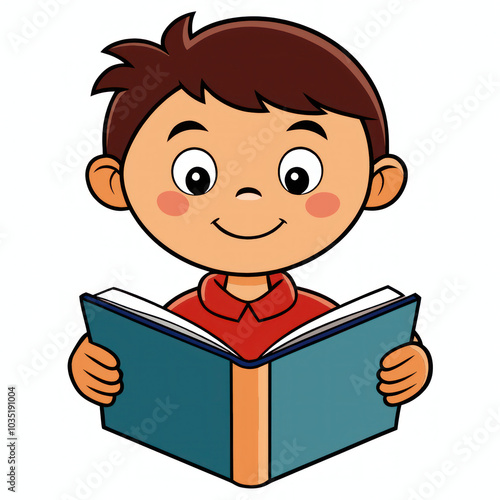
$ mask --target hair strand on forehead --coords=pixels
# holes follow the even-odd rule
[[[192,34],[193,13],[189,13],[172,22],[165,31],[159,44],[144,40],[125,40],[106,47],[103,52],[119,59],[122,63],[111,67],[100,75],[92,90],[93,94],[110,91],[114,92],[106,116],[104,135],[105,153],[122,160],[141,125],[161,103],[173,93],[181,89],[200,102],[204,102],[204,92],[208,91],[223,103],[243,111],[254,112],[267,112],[265,102],[286,111],[307,114],[321,114],[328,111],[362,119],[373,161],[388,152],[387,126],[383,106],[375,86],[361,66],[343,48],[324,36],[300,25],[269,18],[245,18],[228,20],[210,25]]]

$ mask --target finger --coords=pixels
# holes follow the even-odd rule
[[[113,403],[115,399],[115,397],[107,395],[103,395],[98,393],[94,391],[90,388],[86,386],[80,388],[83,395],[89,400],[97,404],[104,405],[109,405]]]
[[[391,369],[380,369],[377,373],[378,378],[386,382],[397,382],[414,373],[420,371],[422,365],[418,359],[412,358],[407,362],[395,368]]]
[[[97,379],[87,372],[83,371],[79,377],[79,384],[80,386],[84,385],[97,392],[101,393],[105,395],[112,395],[116,394],[121,391],[122,385],[120,382],[118,383],[111,384],[103,382]]]
[[[406,346],[389,353],[383,358],[381,363],[384,368],[389,369],[395,368],[407,362],[414,357],[416,353],[412,346]]]
[[[414,386],[419,385],[420,379],[416,373],[413,374],[405,378],[401,381],[394,383],[378,383],[377,388],[382,394],[395,394],[403,392],[409,389]]]
[[[90,342],[87,337],[82,343],[83,351],[87,357],[88,357],[108,368],[117,368],[119,365],[119,361],[117,357],[110,351],[101,346]]]
[[[417,385],[399,394],[387,396],[383,399],[389,404],[394,405],[403,403],[414,397],[417,393],[418,394],[421,388]]]
[[[107,368],[98,363],[91,358],[86,355],[82,360],[80,367],[87,372],[92,375],[96,378],[104,382],[111,383],[115,383],[122,379],[122,374],[121,370],[117,369]]]

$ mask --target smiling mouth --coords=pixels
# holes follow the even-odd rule
[[[270,230],[264,233],[256,235],[251,236],[239,235],[233,233],[225,229],[221,226],[218,223],[219,218],[215,218],[211,223],[220,231],[224,234],[234,238],[241,239],[247,239],[245,240],[253,239],[257,239],[265,237],[275,232],[284,224],[286,224],[285,220],[280,218],[280,223]]]

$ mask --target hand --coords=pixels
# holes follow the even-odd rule
[[[432,362],[430,354],[418,340],[398,348],[386,354],[381,361],[381,369],[376,373],[381,382],[377,385],[377,389],[384,397],[384,402],[390,406],[408,402],[414,399],[426,388],[430,381],[432,373]]]
[[[108,406],[114,403],[116,396],[123,390],[122,377],[122,373],[119,369],[119,361],[116,356],[108,350],[89,341],[88,335],[84,335],[75,348],[70,357],[68,365],[69,373],[73,384],[79,393],[86,399],[94,403],[101,405]]]

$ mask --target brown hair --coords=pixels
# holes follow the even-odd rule
[[[144,40],[125,40],[106,47],[103,52],[117,57],[124,63],[111,67],[100,76],[93,87],[92,94],[108,91],[115,91],[106,114],[103,136],[104,153],[123,160],[139,128],[156,108],[175,91],[182,89],[195,99],[203,103],[206,89],[225,104],[245,111],[266,112],[265,102],[287,111],[308,114],[322,114],[327,110],[361,119],[364,125],[373,161],[388,152],[386,119],[378,92],[363,68],[342,48],[330,39],[305,27],[284,21],[265,18],[244,18],[214,23],[192,34],[193,13],[177,18],[164,32],[160,45]]]

